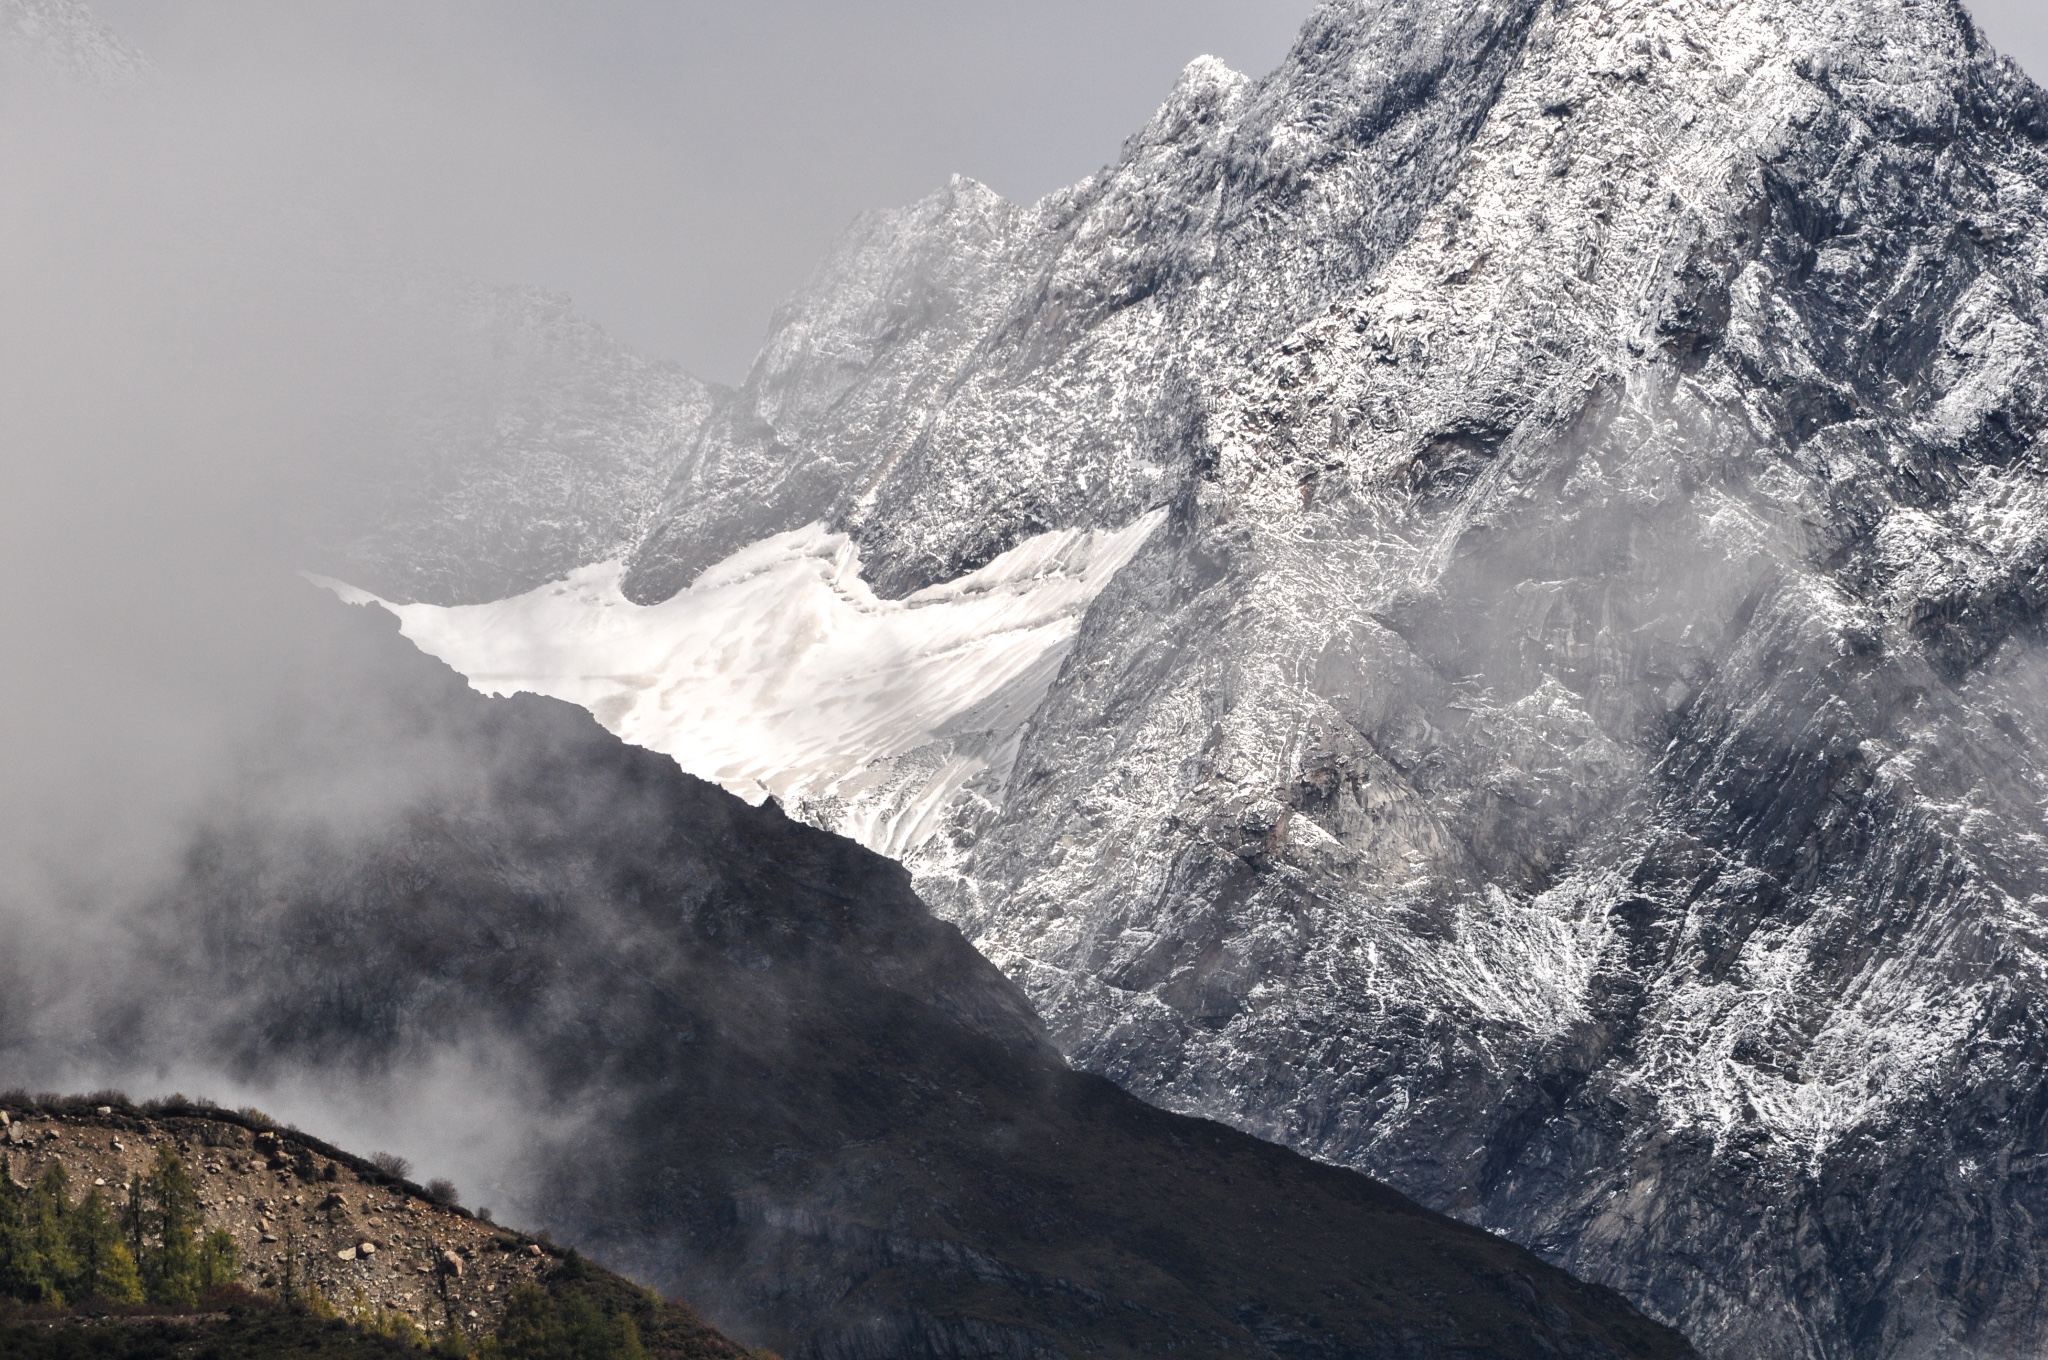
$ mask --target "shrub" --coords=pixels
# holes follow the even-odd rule
[[[626,1313],[606,1311],[587,1299],[573,1296],[559,1301],[537,1285],[523,1282],[510,1293],[498,1334],[486,1342],[481,1352],[488,1360],[647,1360],[637,1324]]]
[[[415,1321],[405,1313],[370,1304],[359,1289],[354,1295],[348,1319],[352,1326],[363,1332],[401,1342],[412,1348],[425,1348],[428,1338]]]
[[[379,1151],[372,1154],[370,1159],[380,1172],[395,1179],[403,1180],[408,1177],[412,1169],[412,1165],[408,1159],[389,1152]]]
[[[438,1178],[428,1182],[426,1188],[429,1198],[441,1205],[456,1205],[459,1200],[458,1189],[452,1181],[444,1178]]]

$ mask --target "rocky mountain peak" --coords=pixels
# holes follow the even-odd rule
[[[1254,83],[1214,56],[1202,55],[1190,62],[1178,79],[1173,90],[1146,127],[1125,147],[1125,158],[1130,159],[1140,147],[1164,145],[1182,141],[1199,128],[1229,120],[1241,109],[1245,95]]]
[[[1208,1115],[1375,1175],[1622,1291],[1720,1356],[2022,1356],[2042,1343],[2034,1150],[2042,1138],[2044,802],[2048,323],[2048,125],[2041,91],[1991,50],[1955,0],[1843,0],[1789,7],[1744,0],[1354,1],[1320,9],[1279,71],[1243,85],[1199,67],[1115,165],[1030,209],[920,210],[858,229],[676,467],[618,579],[629,601],[667,600],[738,548],[815,522],[850,534],[876,594],[906,600],[1049,534],[1161,523],[1095,597],[1005,761],[912,864],[925,896],[1030,994],[1068,1055],[1168,1107]]]

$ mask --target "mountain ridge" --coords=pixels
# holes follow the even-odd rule
[[[167,1321],[207,1345],[213,1325],[257,1303],[272,1314],[312,1316],[347,1308],[357,1328],[328,1340],[327,1354],[389,1353],[375,1342],[390,1338],[389,1352],[418,1354],[424,1338],[460,1335],[470,1345],[501,1330],[507,1306],[521,1286],[604,1297],[638,1316],[651,1354],[679,1360],[747,1360],[756,1355],[711,1331],[686,1305],[660,1300],[561,1249],[470,1213],[445,1194],[408,1182],[403,1165],[356,1157],[296,1128],[281,1129],[258,1112],[229,1110],[179,1096],[138,1106],[116,1092],[71,1098],[0,1092],[0,1152],[14,1189],[26,1191],[61,1164],[73,1184],[116,1200],[155,1173],[159,1155],[176,1156],[190,1180],[204,1233],[225,1233],[236,1243],[240,1277],[227,1288],[216,1314],[167,1314]],[[118,1301],[71,1300],[72,1313],[25,1318],[53,1334],[82,1332],[97,1322],[151,1316],[124,1312]],[[0,1299],[0,1328],[6,1327],[22,1301]]]

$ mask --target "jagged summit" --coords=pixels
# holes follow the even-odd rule
[[[1183,71],[1170,95],[1145,128],[1126,143],[1122,154],[1126,161],[1141,153],[1145,147],[1171,145],[1182,141],[1194,128],[1231,117],[1254,82],[1214,56],[1206,54],[1193,59]]]
[[[1624,1291],[1722,1357],[2021,1356],[2047,1341],[2035,1159],[2048,1128],[2041,938],[2048,923],[2048,722],[2044,280],[2048,280],[2048,104],[1954,1],[1357,0],[1320,9],[1279,71],[1246,85],[1197,72],[1112,168],[1027,210],[953,191],[858,228],[686,450],[626,559],[625,596],[663,600],[742,546],[817,521],[852,534],[877,594],[903,599],[1047,532],[1165,521],[1091,605],[1009,768],[918,866],[922,891],[1031,994],[1069,1054],[1164,1105],[1215,1116],[1376,1175]]]

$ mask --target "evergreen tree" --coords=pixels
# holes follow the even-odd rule
[[[509,1294],[497,1334],[485,1354],[494,1360],[567,1360],[567,1337],[559,1311],[545,1290],[531,1283],[520,1283]]]
[[[487,1343],[482,1353],[490,1360],[647,1360],[637,1325],[627,1314],[608,1312],[589,1300],[576,1295],[560,1302],[535,1284],[520,1284],[511,1292],[497,1336]]]
[[[219,1287],[235,1282],[240,1264],[239,1248],[231,1233],[224,1229],[215,1229],[206,1235],[200,1245],[197,1264],[197,1287],[201,1295]]]
[[[196,1189],[175,1153],[161,1148],[150,1174],[131,1179],[127,1203],[117,1212],[97,1186],[74,1205],[70,1176],[62,1161],[52,1161],[30,1188],[15,1183],[11,1159],[0,1160],[0,1299],[55,1304],[95,1298],[124,1304],[148,1300],[176,1305],[193,1305],[205,1291],[234,1280],[240,1265],[239,1249],[231,1235],[220,1229],[199,1240],[202,1225]]]
[[[121,1213],[121,1228],[133,1259],[140,1265],[146,1258],[146,1248],[149,1236],[144,1177],[138,1172],[132,1174],[126,1190],[127,1197]]]
[[[201,1225],[196,1189],[178,1156],[167,1145],[159,1147],[152,1170],[143,1185],[143,1227],[153,1239],[139,1263],[149,1301],[175,1306],[195,1305],[201,1291],[201,1248],[196,1236]]]
[[[70,1217],[71,1213],[69,1173],[61,1161],[53,1161],[44,1171],[27,1197],[25,1215],[26,1225],[43,1275],[50,1283],[60,1302],[63,1296],[71,1294],[78,1272],[78,1265],[72,1250]]]
[[[647,1360],[637,1325],[628,1314],[607,1312],[589,1300],[573,1296],[563,1306],[564,1327],[569,1340],[569,1355],[575,1360]]]
[[[123,1238],[122,1227],[103,1192],[95,1186],[69,1216],[71,1256],[75,1264],[75,1275],[62,1286],[66,1296],[75,1300],[95,1298],[117,1303],[141,1303],[144,1297],[139,1271],[134,1257]]]
[[[12,1156],[0,1159],[0,1297],[32,1303],[54,1302],[59,1297],[56,1282],[50,1279],[36,1248],[30,1193],[14,1182]]]

